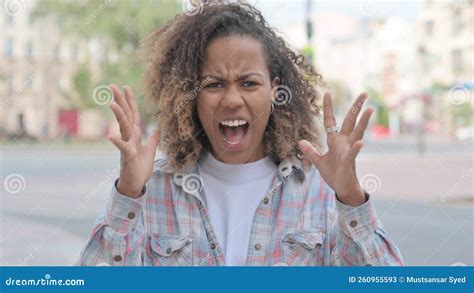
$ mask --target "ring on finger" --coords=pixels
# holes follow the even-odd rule
[[[336,125],[336,126],[329,127],[325,129],[326,133],[334,133],[332,132],[338,133],[339,131],[339,126]]]

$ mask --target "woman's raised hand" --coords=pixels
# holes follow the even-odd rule
[[[332,132],[328,133],[327,138],[328,152],[322,155],[307,141],[303,140],[299,142],[299,148],[304,153],[306,158],[314,164],[318,169],[323,178],[336,193],[339,199],[345,203],[352,206],[357,206],[365,202],[365,195],[359,183],[356,173],[356,166],[355,159],[362,148],[363,144],[362,139],[368,124],[370,117],[373,112],[372,108],[365,110],[356,126],[356,122],[363,104],[367,99],[367,93],[362,93],[356,100],[344,120],[340,132]],[[333,112],[331,97],[330,93],[326,93],[324,97],[323,108],[324,128],[331,128],[336,126],[336,121]]]
[[[140,115],[134,95],[131,89],[127,86],[123,87],[123,92],[113,83],[110,87],[114,97],[114,102],[110,102],[110,106],[120,127],[120,136],[109,136],[109,140],[121,151],[120,176],[117,185],[118,192],[124,195],[135,198],[141,196],[141,192],[145,184],[151,176],[152,172],[155,153],[160,140],[160,131],[155,129],[145,144],[142,144],[142,134],[140,125],[141,121]]]

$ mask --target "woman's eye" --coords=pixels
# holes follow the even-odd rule
[[[213,82],[215,83],[211,83],[206,86],[208,88],[222,88],[223,86],[223,84],[219,82]]]
[[[259,84],[255,83],[257,82],[251,81],[244,81],[242,84],[243,87],[253,87]]]

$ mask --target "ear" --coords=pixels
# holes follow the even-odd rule
[[[271,97],[270,97],[272,102],[274,102],[275,98],[275,96],[277,89],[276,87],[279,85],[280,85],[280,81],[281,81],[279,77],[275,77],[271,82]]]
[[[272,83],[272,88],[277,86],[280,85],[280,81],[281,81],[279,77],[278,76],[274,78],[271,83]]]

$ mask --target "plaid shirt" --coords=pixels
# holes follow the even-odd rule
[[[362,206],[350,207],[338,201],[333,190],[325,183],[315,166],[307,164],[295,157],[289,157],[280,163],[268,193],[263,196],[253,217],[246,264],[250,266],[297,265],[403,265],[399,250],[389,237],[377,217],[370,197]],[[225,258],[211,224],[197,166],[187,173],[176,173],[167,166],[165,158],[155,160],[153,175],[146,184],[145,194],[136,200],[119,194],[114,186],[105,211],[97,220],[91,236],[81,254],[78,265],[92,266],[96,265],[133,266],[137,265],[154,266],[225,266]]]

